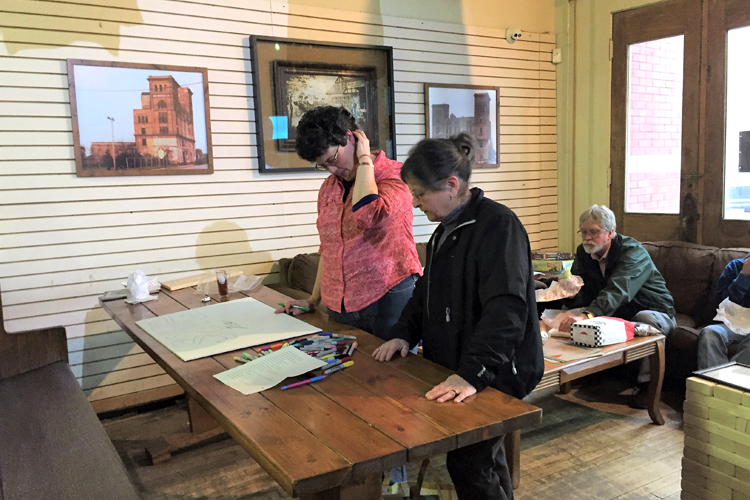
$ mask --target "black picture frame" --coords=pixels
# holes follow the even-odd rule
[[[296,125],[301,117],[306,111],[322,105],[341,105],[350,111],[357,121],[358,126],[364,131],[368,138],[372,149],[379,149],[379,136],[377,124],[377,72],[375,66],[361,66],[338,64],[298,62],[296,61],[273,61],[274,73],[275,107],[275,115],[287,117],[288,139],[277,139],[278,151],[295,152]],[[322,88],[320,80],[335,80],[333,87],[342,91],[316,96],[316,101],[310,101],[311,87]],[[296,86],[308,84],[306,88],[295,88],[297,96],[293,96],[292,83]],[[293,97],[309,99],[307,103],[298,101],[296,106]],[[303,82],[305,78],[318,80],[311,82]],[[318,83],[318,85],[309,85],[309,83]]]
[[[731,361],[731,362],[713,367],[694,372],[694,375],[704,379],[740,390],[745,391],[750,391],[750,365]]]
[[[315,171],[315,165],[298,157],[294,149],[294,121],[298,116],[289,116],[285,109],[289,104],[286,100],[289,95],[288,85],[291,78],[305,74],[319,78],[359,78],[367,82],[364,88],[366,95],[358,101],[366,103],[365,113],[367,123],[362,127],[368,137],[373,151],[383,150],[388,158],[396,159],[396,142],[393,67],[393,48],[385,46],[329,43],[254,35],[249,38],[251,60],[258,167],[258,171],[263,174],[305,172]]]
[[[498,168],[500,163],[500,145],[499,108],[500,88],[493,86],[424,83],[425,112],[425,137],[430,138],[447,138],[460,132],[465,132],[474,137],[477,147],[477,161],[472,165],[472,169],[483,169]],[[468,109],[472,109],[470,116]],[[439,130],[433,131],[433,127]]]

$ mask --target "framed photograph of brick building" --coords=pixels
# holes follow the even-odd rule
[[[462,132],[468,133],[475,139],[477,146],[474,168],[496,168],[499,164],[499,134],[497,125],[499,113],[499,88],[467,85],[450,85],[424,84],[425,104],[425,130],[427,138],[447,138]]]
[[[372,150],[383,150],[389,158],[396,158],[395,134],[392,52],[390,47],[343,44],[324,44],[310,41],[254,36],[250,40],[258,151],[258,170],[262,173],[283,173],[315,170],[315,166],[297,156],[295,151],[296,125],[305,112],[316,107],[327,105],[343,106],[353,114],[370,141]]]
[[[77,176],[111,176],[209,174],[213,173],[213,165],[208,102],[207,69],[79,60],[67,60],[76,168]]]

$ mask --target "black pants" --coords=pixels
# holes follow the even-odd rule
[[[446,464],[460,500],[513,500],[513,492],[511,480],[504,449],[504,436],[500,436],[452,451],[447,454]]]

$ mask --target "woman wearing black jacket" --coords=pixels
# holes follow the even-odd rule
[[[431,222],[440,222],[427,247],[427,266],[401,316],[390,332],[391,340],[376,349],[372,356],[381,361],[389,361],[398,351],[403,356],[422,339],[424,357],[457,372],[425,394],[427,398],[443,403],[452,400],[457,403],[489,386],[518,398],[524,398],[536,385],[543,375],[544,365],[531,266],[531,253],[527,234],[518,218],[510,209],[485,197],[479,188],[468,189],[474,146],[472,139],[465,133],[449,139],[428,139],[416,144],[402,167],[401,177],[412,192],[414,206],[420,208]],[[460,499],[513,499],[513,493],[503,447],[502,435],[449,453],[447,466]]]

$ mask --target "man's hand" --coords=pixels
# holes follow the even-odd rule
[[[275,310],[276,315],[284,313],[296,316],[309,312],[315,311],[317,303],[311,299],[307,299],[305,300],[291,300],[284,303],[285,305]]]
[[[400,351],[402,357],[406,357],[409,351],[409,345],[404,339],[392,339],[374,350],[372,356],[379,361],[390,361],[395,354]]]
[[[452,399],[455,403],[459,403],[468,397],[477,393],[476,389],[459,375],[454,374],[450,376],[443,382],[432,389],[425,395],[428,400],[436,400],[441,403],[449,401]]]
[[[749,257],[744,260],[742,270],[742,274],[746,276],[750,276],[750,257]]]
[[[585,315],[573,315],[569,313],[563,320],[560,324],[558,331],[565,333],[569,332],[572,324],[578,321],[582,321],[589,318]]]

